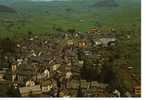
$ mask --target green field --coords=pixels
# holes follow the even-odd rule
[[[51,32],[53,26],[58,27],[60,27],[65,30],[69,28],[74,28],[78,30],[79,31],[89,31],[87,30],[93,27],[100,26],[104,29],[102,30],[107,30],[111,28],[120,29],[128,31],[129,30],[133,30],[138,32],[140,29],[140,1],[138,0],[116,0],[119,6],[115,7],[107,7],[109,6],[103,7],[94,6],[92,5],[96,3],[96,0],[85,0],[80,0],[82,1],[76,0],[71,0],[73,1],[65,2],[36,2],[22,2],[10,3],[9,5],[13,7],[17,12],[17,14],[1,13],[0,16],[0,21],[1,21],[0,25],[0,29],[1,37],[5,36],[9,36],[18,35],[21,33],[25,33],[29,31],[40,33],[49,32],[47,33]],[[8,29],[7,27],[8,27],[7,23],[2,23],[3,18],[7,19],[12,21],[13,25]]]

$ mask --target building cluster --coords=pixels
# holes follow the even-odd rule
[[[95,76],[103,70],[102,67],[103,65],[108,59],[106,55],[101,54],[101,50],[97,48],[114,48],[117,44],[117,40],[115,36],[106,34],[96,33],[92,30],[94,32],[87,33],[83,33],[77,32],[72,34],[68,33],[64,33],[57,37],[51,38],[44,37],[42,38],[38,36],[31,36],[17,43],[17,53],[11,62],[9,70],[10,74],[9,80],[11,80],[13,87],[19,91],[21,96],[26,96],[59,97],[94,97],[115,96],[120,97],[121,95],[120,91],[116,89],[110,92],[108,89],[111,86],[107,83],[104,83],[97,80],[96,78],[90,79],[88,78]],[[89,76],[86,78],[87,74],[82,70],[87,62],[85,61],[90,61],[92,64],[96,59],[98,63],[94,63],[93,66],[88,66],[84,68],[98,71],[93,73],[93,76]],[[127,92],[126,96],[131,96],[131,92]],[[95,50],[99,50],[99,54],[97,51],[97,54]],[[3,76],[0,76],[0,80],[1,78]],[[85,75],[85,77],[82,76]]]

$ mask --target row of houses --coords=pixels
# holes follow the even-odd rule
[[[70,90],[66,92],[69,92],[70,95],[74,97],[77,97],[78,94],[76,94],[79,89],[81,89],[81,92],[85,93],[84,96],[90,96],[86,94],[93,94],[95,96],[103,96],[106,91],[106,89],[108,85],[109,84],[99,83],[97,81],[89,82],[85,81],[87,80],[72,80],[67,89],[68,89]],[[44,94],[45,93],[49,93],[53,87],[54,86],[50,86],[53,84],[49,85],[45,83],[47,82],[43,83],[42,85],[37,85],[26,87],[20,87],[19,89],[21,96],[29,96],[31,95],[36,96],[40,96]],[[73,92],[76,91],[75,93]]]

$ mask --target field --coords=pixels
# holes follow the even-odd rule
[[[74,28],[78,30],[79,31],[84,31],[84,32],[93,27],[98,27],[105,31],[106,29],[107,31],[111,28],[115,28],[117,30],[134,31],[139,32],[140,28],[140,4],[139,0],[116,0],[118,5],[119,6],[108,6],[106,3],[106,6],[101,7],[93,4],[97,3],[96,2],[96,0],[92,0],[91,2],[88,0],[80,0],[82,1],[76,0],[72,0],[74,1],[64,2],[50,2],[46,3],[42,2],[19,2],[7,4],[17,11],[17,13],[10,13],[12,14],[6,13],[1,13],[0,16],[1,26],[0,28],[1,32],[1,37],[8,36],[23,35],[19,33],[25,33],[29,31],[35,32],[38,33],[43,33],[47,32],[47,33],[51,32],[53,26],[54,27],[59,27],[65,30],[69,28]],[[4,17],[5,20],[9,20],[12,22],[10,23],[2,23]],[[12,24],[14,25],[9,25]]]

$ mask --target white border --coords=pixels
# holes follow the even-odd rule
[[[145,99],[145,91],[144,93],[145,85],[145,80],[143,78],[145,75],[145,71],[144,73],[145,69],[144,67],[145,63],[145,60],[144,62],[145,58],[145,43],[144,45],[145,41],[145,33],[144,35],[145,29],[145,0],[142,0],[141,5],[142,10],[141,11],[142,18],[141,19],[141,27],[142,25],[141,30],[141,52],[142,50],[141,55],[141,70],[142,74],[141,72],[142,85],[141,83],[142,87],[142,99]]]

